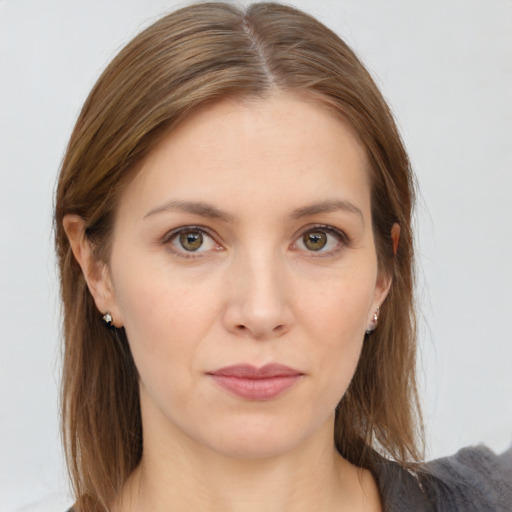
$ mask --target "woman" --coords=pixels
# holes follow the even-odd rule
[[[66,341],[63,384],[63,416],[66,447],[77,500],[74,510],[459,510],[505,509],[511,491],[502,472],[498,489],[491,481],[502,463],[483,450],[466,452],[445,471],[421,465],[422,428],[416,392],[411,217],[414,187],[409,162],[390,112],[368,73],[347,46],[323,25],[299,11],[275,4],[255,4],[244,11],[225,4],[210,3],[186,8],[167,16],[140,34],[115,58],[94,87],[77,122],[63,163],[56,199],[56,242],[60,265]],[[467,459],[485,460],[489,480],[479,479],[480,491],[469,500],[464,486],[477,477],[478,469],[467,469]]]

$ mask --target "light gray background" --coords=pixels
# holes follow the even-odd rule
[[[430,458],[448,454],[467,444],[484,442],[497,451],[505,449],[512,440],[512,269],[512,204],[512,2],[508,0],[431,0],[427,2],[363,0],[297,0],[290,3],[311,12],[344,37],[372,71],[394,111],[417,173],[421,192],[417,220],[421,324],[422,379]],[[122,45],[145,26],[178,3],[160,0],[0,0],[0,437],[0,511],[10,511],[40,500],[45,502],[32,510],[65,510],[66,483],[58,432],[59,312],[51,230],[52,195],[58,167],[78,111],[97,75]]]

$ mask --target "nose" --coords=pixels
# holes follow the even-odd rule
[[[225,327],[230,332],[260,340],[277,338],[288,332],[293,325],[293,316],[290,301],[290,291],[284,266],[278,257],[270,254],[245,254],[235,259],[230,267],[226,281],[227,299],[223,319]]]

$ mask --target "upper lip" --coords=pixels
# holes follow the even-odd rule
[[[260,379],[276,377],[302,375],[303,373],[297,370],[278,363],[270,363],[258,368],[249,364],[239,364],[225,367],[208,373],[212,375],[231,377],[235,377],[253,379]]]

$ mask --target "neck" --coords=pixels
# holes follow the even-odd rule
[[[144,454],[140,464],[129,479],[119,502],[115,508],[116,512],[151,510],[155,512],[169,510],[245,512],[262,511],[266,512],[332,510],[342,512],[350,510],[380,511],[378,491],[370,473],[352,465],[340,456],[334,447],[331,421],[310,438],[292,451],[270,457],[246,459],[226,456],[188,439],[170,443],[148,442],[156,437],[144,435]]]

